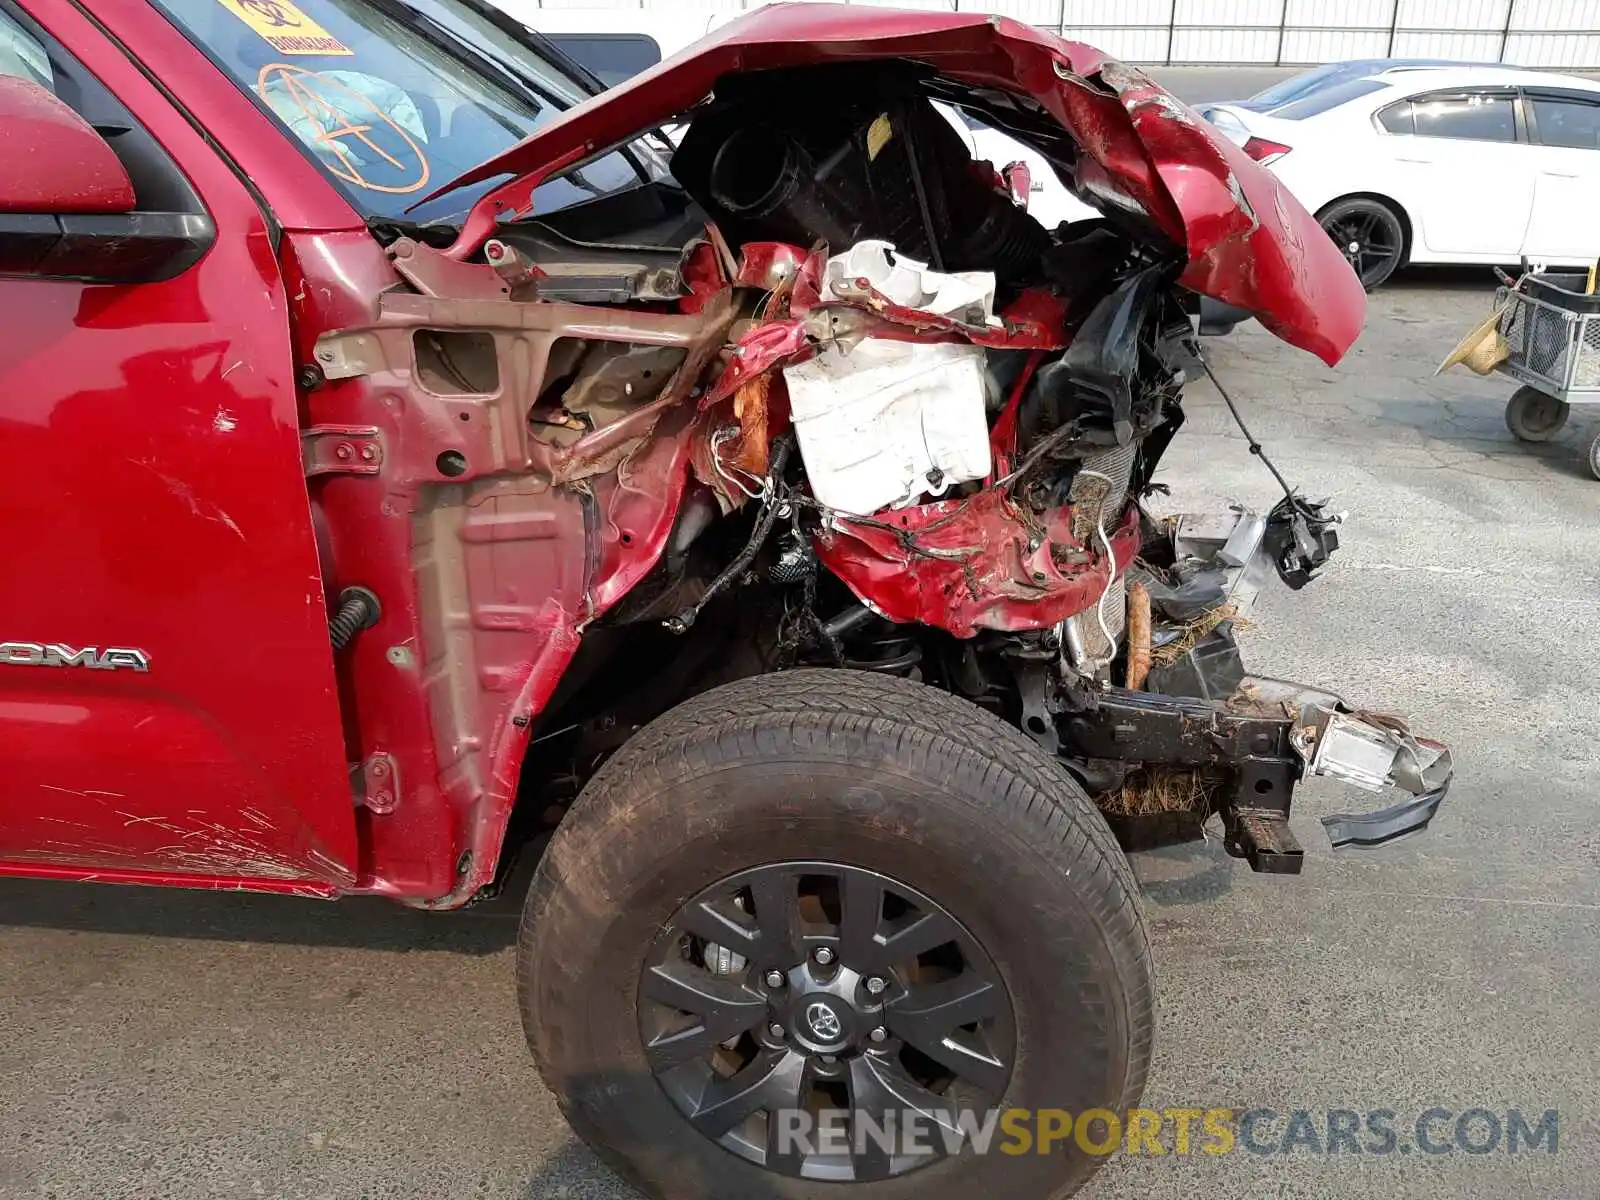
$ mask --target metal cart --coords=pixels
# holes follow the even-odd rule
[[[1509,398],[1505,420],[1511,433],[1526,443],[1548,441],[1567,423],[1571,405],[1600,403],[1600,295],[1586,293],[1587,275],[1551,272],[1525,276],[1515,287],[1501,288],[1496,303],[1504,308],[1498,325],[1507,353],[1497,368],[1524,384]],[[1600,479],[1600,440],[1598,436],[1588,449],[1591,472]]]

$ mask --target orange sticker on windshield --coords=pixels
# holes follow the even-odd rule
[[[279,53],[298,55],[335,55],[350,56],[354,53],[288,0],[217,0],[226,8],[235,14]]]
[[[277,63],[264,66],[258,76],[258,92],[264,96],[276,91],[286,96],[313,132],[304,135],[314,148],[326,152],[325,162],[335,176],[367,190],[403,195],[423,189],[430,176],[430,165],[421,146],[404,127],[364,95],[333,78],[293,64]]]

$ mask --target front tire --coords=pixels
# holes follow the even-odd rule
[[[1058,1200],[1076,1190],[1102,1161],[1069,1142],[1050,1153],[1000,1154],[1001,1132],[983,1157],[971,1148],[903,1161],[850,1148],[845,1157],[761,1151],[777,1113],[750,1100],[807,1090],[812,1104],[850,1109],[869,1091],[896,1097],[899,1109],[1108,1109],[1121,1115],[1141,1097],[1152,1047],[1153,1001],[1149,952],[1130,870],[1101,815],[1065,771],[1030,740],[973,705],[908,680],[841,670],[806,670],[744,680],[698,696],[640,731],[590,782],[550,843],[530,894],[519,941],[519,993],[526,1033],[545,1080],[578,1133],[647,1194],[671,1200],[801,1200],[833,1178],[862,1200],[958,1200],[985,1193],[1015,1200]]]

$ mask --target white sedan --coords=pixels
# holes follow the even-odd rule
[[[1379,61],[1328,65],[1286,82],[1243,102],[1200,104],[1199,111],[1255,159],[1271,168],[1336,241],[1368,287],[1377,287],[1404,263],[1591,265],[1600,257],[1600,81],[1500,66],[1438,65]]]

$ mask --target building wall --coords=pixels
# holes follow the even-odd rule
[[[893,7],[1002,13],[1093,44],[1124,60],[1141,63],[1301,65],[1354,58],[1421,57],[1508,62],[1531,67],[1600,69],[1600,0],[889,0]],[[732,15],[765,0],[518,0],[517,8],[641,10],[651,18]]]

